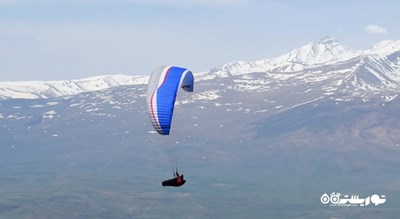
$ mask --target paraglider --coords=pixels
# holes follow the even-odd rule
[[[157,131],[157,133],[163,136],[170,135],[175,104],[179,88],[187,92],[193,92],[194,80],[192,72],[185,68],[173,66],[163,66],[154,70],[149,79],[146,97],[148,107],[148,111],[153,128]],[[162,183],[163,186],[181,186],[187,181],[183,179],[183,175],[178,175],[177,166],[176,165],[173,179],[167,180]]]
[[[175,177],[175,178],[163,181],[162,184],[162,186],[169,186],[178,187],[183,185],[184,183],[185,185],[186,180],[184,180],[184,176],[183,175],[179,175],[179,174],[176,170]]]

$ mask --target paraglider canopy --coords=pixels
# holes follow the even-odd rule
[[[175,102],[178,90],[181,88],[187,92],[193,92],[194,78],[192,72],[184,68],[173,66],[163,66],[154,70],[149,80],[147,93],[146,97],[148,106],[148,110],[152,124],[154,128],[159,134],[164,135],[169,135],[170,131]]]

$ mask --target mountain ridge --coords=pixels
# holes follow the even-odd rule
[[[264,72],[295,72],[324,65],[350,60],[359,56],[376,55],[388,55],[400,50],[400,40],[395,41],[387,40],[382,41],[376,44],[370,49],[362,51],[354,50],[340,44],[340,43],[336,38],[330,37],[325,37],[321,39],[307,44],[299,48],[294,49],[285,54],[273,59],[262,59],[254,61],[234,61],[211,69],[210,71],[218,72],[222,75],[228,71],[237,74],[261,71]],[[314,57],[309,55],[314,54]]]
[[[147,83],[148,76],[139,76],[117,75],[104,75],[100,76],[96,76],[82,79],[72,80],[44,81],[29,81],[7,82],[0,82],[0,99],[18,98],[23,99],[37,99],[44,98],[44,99],[61,96],[72,95],[84,92],[97,91],[102,89],[106,89],[118,86],[143,84]]]
[[[372,93],[380,90],[384,92],[396,90],[400,85],[400,40],[395,41],[385,40],[376,44],[370,49],[362,51],[354,50],[343,45],[334,37],[323,37],[322,39],[311,42],[299,48],[294,49],[287,53],[272,59],[264,59],[253,61],[236,61],[215,67],[208,71],[195,73],[195,80],[202,81],[235,76],[239,77],[258,72],[265,74],[265,80],[271,80],[280,83],[287,79],[297,79],[299,83],[312,83],[321,80],[334,80],[327,89],[338,90],[341,85],[346,84],[346,90],[353,89],[353,93],[367,92]],[[111,88],[124,85],[142,85],[147,83],[149,76],[105,75],[76,80],[42,81],[0,82],[0,99],[11,99],[16,98],[29,99],[48,98],[71,95]],[[253,86],[248,88],[254,90]]]

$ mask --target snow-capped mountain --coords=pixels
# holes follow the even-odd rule
[[[317,90],[323,95],[339,94],[343,96],[342,99],[351,98],[356,96],[365,98],[370,95],[381,96],[389,100],[396,94],[400,84],[400,41],[383,41],[376,44],[370,49],[363,51],[354,50],[343,45],[336,39],[331,37],[325,37],[319,40],[309,43],[288,53],[272,59],[265,59],[254,61],[237,61],[216,67],[206,72],[195,73],[197,81],[206,81],[221,78],[228,78],[234,82],[233,88],[245,91],[268,91],[284,87],[298,87],[299,91],[306,91]],[[17,98],[26,98],[30,99],[41,98],[48,98],[75,94],[109,88],[122,85],[147,84],[148,76],[135,76],[115,75],[113,76],[101,76],[78,80],[59,81],[7,82],[0,82],[0,99]],[[255,73],[261,73],[262,76],[253,77]]]
[[[337,39],[329,37],[325,37],[320,40],[310,43],[300,48],[292,50],[292,51],[275,59],[272,60],[270,64],[265,70],[273,72],[292,72],[299,71],[321,65],[325,65],[350,59],[359,56],[362,52],[353,50],[345,46],[341,45]]]
[[[389,40],[385,40],[383,41],[382,41],[373,46],[370,50],[366,50],[365,53],[368,54],[381,54],[385,55],[393,53],[399,51],[400,47],[400,40],[394,41]]]
[[[300,63],[305,65],[312,66],[320,64],[326,64],[350,59],[355,57],[359,55],[361,51],[356,51],[349,48],[340,44],[338,40],[334,38],[330,37],[325,37],[320,40],[310,43],[298,49],[295,49],[288,53],[275,59],[275,62],[293,62]]]
[[[222,76],[243,74],[253,72],[297,72],[321,66],[332,65],[364,55],[364,56],[371,55],[388,55],[400,51],[400,41],[390,41],[388,40],[380,42],[375,45],[370,49],[365,51],[359,51],[351,49],[341,44],[337,39],[330,37],[325,37],[320,40],[310,43],[300,48],[295,49],[286,54],[285,54],[273,59],[265,59],[254,61],[235,61],[215,68],[209,71],[217,73]]]
[[[112,75],[107,75],[103,76],[99,76],[76,80],[45,81],[29,81],[7,82],[0,82],[0,99],[16,98],[27,99],[48,98],[68,95],[72,95],[84,92],[87,92],[110,88],[123,85],[134,85],[147,83],[149,77],[143,76]]]
[[[207,72],[199,74],[200,78],[210,79],[210,74],[217,78],[223,78],[234,77],[237,88],[242,90],[265,91],[280,89],[284,87],[296,87],[299,92],[304,92],[317,91],[322,95],[327,96],[335,94],[341,96],[341,99],[350,99],[356,97],[367,98],[373,96],[380,96],[385,99],[390,100],[396,96],[400,87],[400,41],[383,41],[377,44],[370,49],[365,51],[356,51],[340,44],[338,40],[329,37],[325,37],[320,40],[306,45],[274,59],[268,59],[251,62],[243,61],[232,62],[215,68]],[[252,77],[256,73],[263,75],[256,79]]]
[[[223,74],[222,72],[234,74],[234,75],[252,72],[295,72],[307,69],[338,62],[351,59],[360,55],[363,51],[356,51],[340,44],[337,39],[330,37],[325,37],[319,40],[309,43],[299,48],[293,50],[288,53],[273,59],[265,59],[247,62],[248,61],[239,61],[233,62],[217,67],[210,71],[217,71]]]

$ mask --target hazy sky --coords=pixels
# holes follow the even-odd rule
[[[196,72],[208,70],[218,65],[237,60],[253,60],[276,57],[300,46],[328,35],[338,38],[343,44],[355,49],[367,49],[377,42],[385,39],[400,40],[400,1],[378,0],[257,0],[0,0],[0,81],[19,80],[44,80],[77,79],[96,75],[107,74],[148,75],[156,66],[168,64],[187,67]]]

